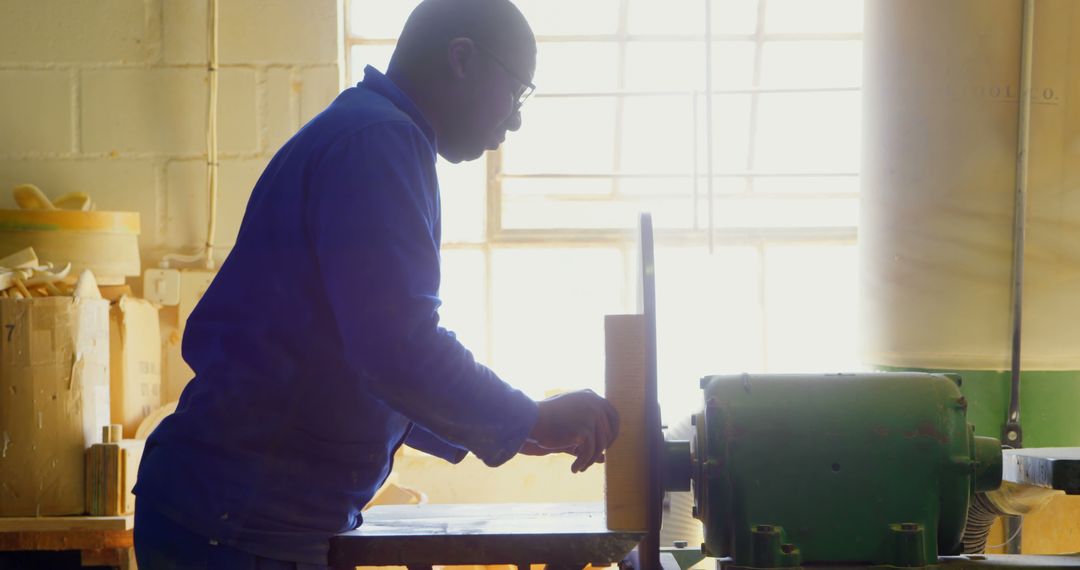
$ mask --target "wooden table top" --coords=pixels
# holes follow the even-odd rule
[[[364,522],[360,528],[331,538],[330,564],[345,567],[354,565],[513,564],[540,563],[571,565],[593,563],[605,565],[620,561],[641,541],[642,533],[607,530],[603,503],[570,503],[566,504],[495,504],[380,506],[364,513]]]

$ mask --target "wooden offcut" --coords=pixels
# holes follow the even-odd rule
[[[122,426],[118,424],[103,427],[102,443],[92,445],[86,452],[86,502],[88,514],[98,516],[112,516],[134,513],[134,496],[131,492],[134,484],[144,444],[144,440],[121,440]]]
[[[620,433],[613,445],[607,450],[605,466],[605,498],[608,529],[645,532],[647,525],[648,470],[646,447],[646,326],[645,315],[609,315],[605,317],[605,385],[606,397],[617,410],[620,417]]]

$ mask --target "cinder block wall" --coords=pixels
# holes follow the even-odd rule
[[[207,210],[205,144],[207,105],[207,0],[0,0],[0,207],[13,207],[9,189],[20,183],[36,183],[49,197],[76,190],[91,193],[101,210],[133,210],[141,213],[142,233],[140,240],[144,267],[155,265],[165,252],[194,250],[204,242]],[[267,162],[288,137],[332,100],[339,90],[342,70],[340,0],[220,0],[219,41],[219,108],[220,196],[216,256],[221,259],[233,244],[250,190]]]

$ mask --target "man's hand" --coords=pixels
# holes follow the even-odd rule
[[[584,471],[593,464],[604,462],[604,452],[614,441],[618,434],[619,424],[618,414],[611,404],[590,390],[583,390],[558,395],[539,402],[539,415],[526,443],[520,452],[529,455],[543,455],[560,452],[564,452],[574,455],[576,459],[570,468],[574,473]]]

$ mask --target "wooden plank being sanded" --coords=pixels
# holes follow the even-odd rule
[[[648,475],[646,435],[646,322],[644,314],[627,315],[606,315],[605,320],[605,395],[620,415],[620,433],[613,445],[606,451],[605,472],[605,494],[607,525],[610,530],[645,531],[648,525]]]

